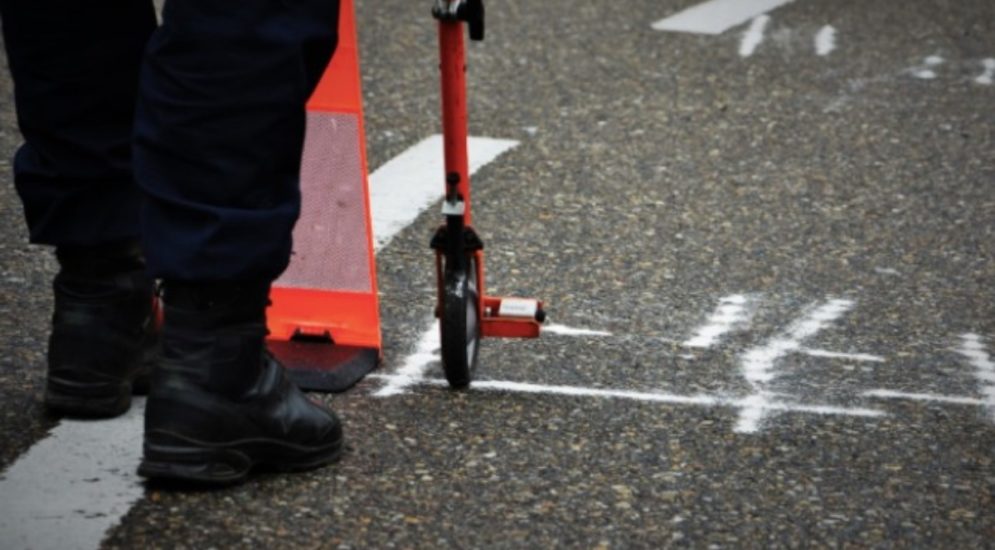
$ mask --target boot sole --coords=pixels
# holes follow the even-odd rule
[[[87,418],[109,418],[119,416],[130,409],[132,402],[132,395],[148,395],[150,383],[150,375],[146,372],[138,374],[132,382],[123,382],[115,386],[107,384],[91,385],[50,377],[45,387],[44,404],[49,411],[70,417]]]
[[[244,481],[252,471],[264,468],[285,472],[298,472],[312,470],[337,461],[341,456],[343,449],[343,438],[326,445],[312,446],[295,445],[278,439],[256,438],[218,444],[198,441],[174,433],[157,431],[152,437],[165,437],[174,443],[168,444],[145,443],[143,459],[138,468],[138,474],[149,479],[178,481],[209,485],[230,485]]]
[[[130,409],[132,392],[131,384],[125,383],[120,386],[114,394],[100,396],[61,392],[49,385],[45,390],[44,404],[49,411],[71,417],[88,418],[107,418],[119,416]]]

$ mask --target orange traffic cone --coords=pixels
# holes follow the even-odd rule
[[[302,212],[293,233],[294,249],[289,267],[274,284],[271,294],[272,304],[268,311],[269,345],[272,352],[288,367],[291,376],[302,388],[323,391],[342,391],[353,385],[378,364],[381,354],[381,338],[367,173],[358,52],[353,0],[340,0],[339,46],[307,106],[307,128],[301,168]]]

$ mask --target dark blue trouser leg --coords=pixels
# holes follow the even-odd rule
[[[148,264],[153,276],[181,281],[272,280],[285,269],[290,257],[292,228],[299,214],[299,168],[305,128],[305,105],[336,44],[339,0],[167,0],[162,25],[150,40],[141,74],[134,147],[136,178],[147,194],[142,216],[142,235]]]
[[[15,98],[18,120],[25,142],[14,157],[14,182],[21,198],[32,242],[59,245],[94,245],[137,238],[140,195],[132,176],[130,147],[139,67],[143,49],[156,24],[152,0],[0,0],[4,39],[15,87]]]

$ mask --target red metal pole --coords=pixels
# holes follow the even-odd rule
[[[467,226],[472,223],[470,205],[470,189],[467,148],[468,128],[465,70],[465,53],[463,32],[463,23],[458,21],[439,21],[439,37],[445,168],[447,178],[454,173],[459,175],[458,190],[464,201],[466,207],[464,221]]]

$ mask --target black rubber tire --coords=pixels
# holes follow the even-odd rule
[[[477,282],[476,258],[471,254],[462,267],[447,260],[444,270],[444,284],[443,309],[440,321],[441,352],[443,369],[447,380],[452,388],[459,389],[468,387],[476,367],[479,350],[480,332],[478,309],[479,305],[479,286]]]

